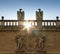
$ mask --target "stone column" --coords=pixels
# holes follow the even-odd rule
[[[2,20],[1,25],[4,26],[4,16],[1,17]]]
[[[56,26],[58,29],[59,25],[59,17],[57,15],[56,20]]]

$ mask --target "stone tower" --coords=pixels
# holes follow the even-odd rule
[[[40,10],[42,9],[38,9],[38,11],[36,11],[36,16],[37,24],[38,28],[41,28],[42,27],[42,23],[43,15],[43,11]]]
[[[17,16],[18,20],[24,20],[24,10],[23,12],[21,8],[18,12],[17,10]]]

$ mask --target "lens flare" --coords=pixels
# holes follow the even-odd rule
[[[29,29],[31,27],[31,23],[29,22],[24,22],[24,24],[25,28]]]

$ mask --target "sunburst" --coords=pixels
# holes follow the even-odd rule
[[[30,28],[31,27],[32,27],[30,22],[24,22],[24,29],[25,27],[28,31]]]

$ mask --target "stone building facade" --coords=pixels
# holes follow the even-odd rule
[[[18,12],[17,10],[17,16],[18,20],[4,20],[4,19],[3,15],[1,18],[2,18],[0,21],[0,52],[1,54],[4,53],[2,54],[7,53],[9,54],[10,53],[16,54],[14,53],[21,54],[60,54],[60,21],[58,16],[57,15],[56,20],[43,20],[43,11],[40,10],[42,9],[38,9],[36,12],[36,20],[24,20],[24,14],[25,16],[24,10],[23,12],[21,8]],[[25,26],[27,23],[28,27],[25,27]]]

